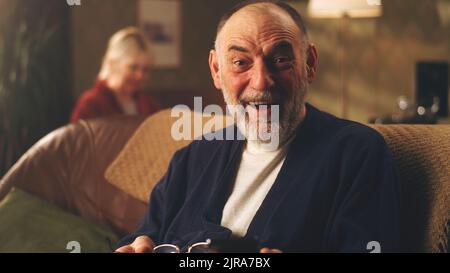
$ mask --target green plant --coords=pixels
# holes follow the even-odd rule
[[[53,5],[43,7],[40,1],[19,0],[10,2],[9,14],[6,15],[0,30],[0,133],[0,176],[4,173],[24,151],[45,134],[66,121],[70,110],[70,94],[68,86],[68,51],[64,39],[63,30],[53,18],[61,16],[57,13],[59,4],[55,0]],[[36,17],[35,11],[38,7],[48,12],[47,16]]]

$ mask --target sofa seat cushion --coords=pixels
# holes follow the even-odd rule
[[[13,188],[0,204],[0,252],[58,252],[67,253],[77,249],[69,244],[78,244],[69,242],[74,241],[79,243],[81,252],[112,252],[111,248],[118,241],[118,237],[112,231],[105,227],[90,223],[75,215],[68,213],[56,206],[36,196],[16,188]]]

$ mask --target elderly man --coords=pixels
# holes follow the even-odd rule
[[[181,251],[196,243],[211,239],[226,239],[233,235],[255,239],[259,250],[265,252],[368,252],[374,246],[383,252],[399,251],[399,184],[396,171],[386,144],[378,133],[364,125],[341,119],[320,111],[304,101],[308,85],[315,79],[317,68],[317,50],[308,40],[307,32],[299,14],[285,3],[278,1],[245,1],[234,8],[220,20],[214,50],[210,51],[209,63],[215,86],[222,91],[228,107],[241,106],[247,111],[237,122],[238,129],[249,138],[245,141],[198,140],[175,154],[166,174],[152,192],[148,210],[136,232],[124,238],[116,252],[151,252],[156,245],[169,243],[180,247]],[[269,131],[278,130],[278,147],[267,148],[261,139],[249,137],[263,128]],[[274,114],[270,111],[272,105],[279,105],[279,121],[275,123],[260,117]]]

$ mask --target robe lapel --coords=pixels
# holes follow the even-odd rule
[[[204,219],[208,222],[218,225],[220,225],[222,214],[223,209],[228,198],[229,197],[236,172],[237,167],[241,158],[244,141],[234,140],[236,141],[225,141],[226,143],[220,148],[231,152],[227,153],[217,153],[220,154],[224,154],[227,158],[222,162],[226,162],[224,165],[223,163],[220,170],[221,174],[218,179],[214,181],[214,185],[207,204],[206,203],[207,207]]]

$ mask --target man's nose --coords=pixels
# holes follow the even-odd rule
[[[251,81],[251,88],[258,91],[265,91],[270,90],[274,83],[273,75],[272,74],[265,63],[262,61],[260,61],[255,63],[253,67],[253,71]]]

